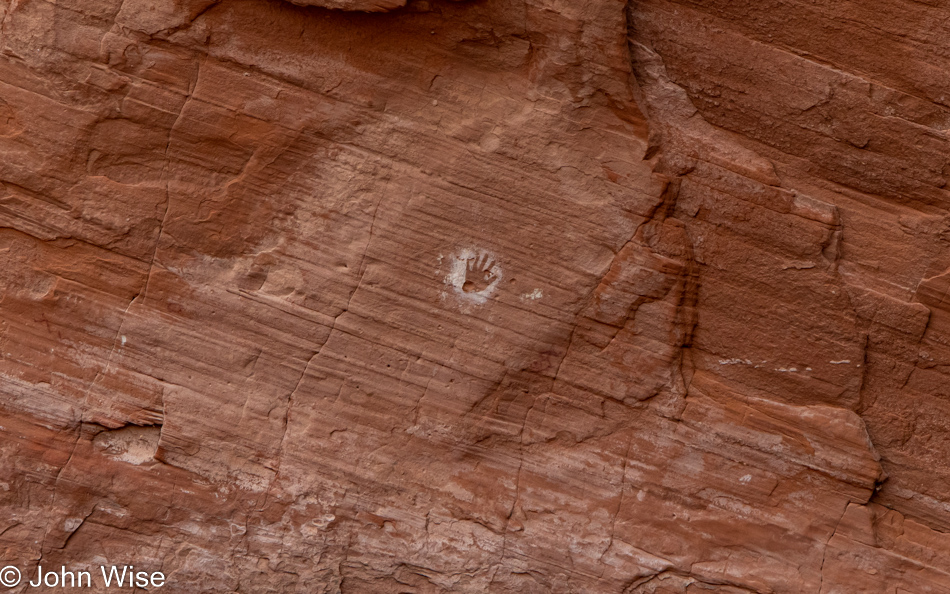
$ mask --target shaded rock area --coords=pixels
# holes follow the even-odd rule
[[[940,2],[829,0],[468,0],[0,0],[0,560],[34,577],[38,567],[128,565],[166,573],[165,592],[434,593],[444,592],[681,594],[814,593],[928,594],[950,592],[950,12]]]

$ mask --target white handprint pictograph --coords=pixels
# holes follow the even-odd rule
[[[462,288],[464,292],[470,293],[483,291],[489,287],[496,277],[493,268],[495,263],[492,257],[486,253],[481,253],[480,255],[470,258],[466,261],[465,281],[463,283]]]
[[[473,248],[463,248],[451,257],[450,263],[451,269],[445,280],[446,284],[452,286],[456,295],[463,304],[479,305],[484,304],[496,289],[502,275],[502,270],[495,255],[485,250]]]

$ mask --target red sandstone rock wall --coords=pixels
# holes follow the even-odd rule
[[[950,162],[950,9],[937,1],[746,0],[409,0],[250,0],[0,0],[0,560],[34,580],[38,569],[126,564],[167,574],[167,592],[813,593],[950,593]]]

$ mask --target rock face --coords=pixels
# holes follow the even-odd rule
[[[0,560],[34,580],[39,567],[81,569],[124,564],[165,573],[170,592],[429,593],[436,592],[690,594],[708,593],[950,593],[950,27],[943,3],[914,1],[666,0],[279,1],[273,0],[0,0],[0,461]]]

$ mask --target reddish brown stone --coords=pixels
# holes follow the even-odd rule
[[[815,593],[950,593],[950,286],[948,9],[933,2],[621,0],[429,0],[0,0],[0,462],[0,561],[34,580],[40,567],[79,570],[126,564],[166,574],[165,592]]]

